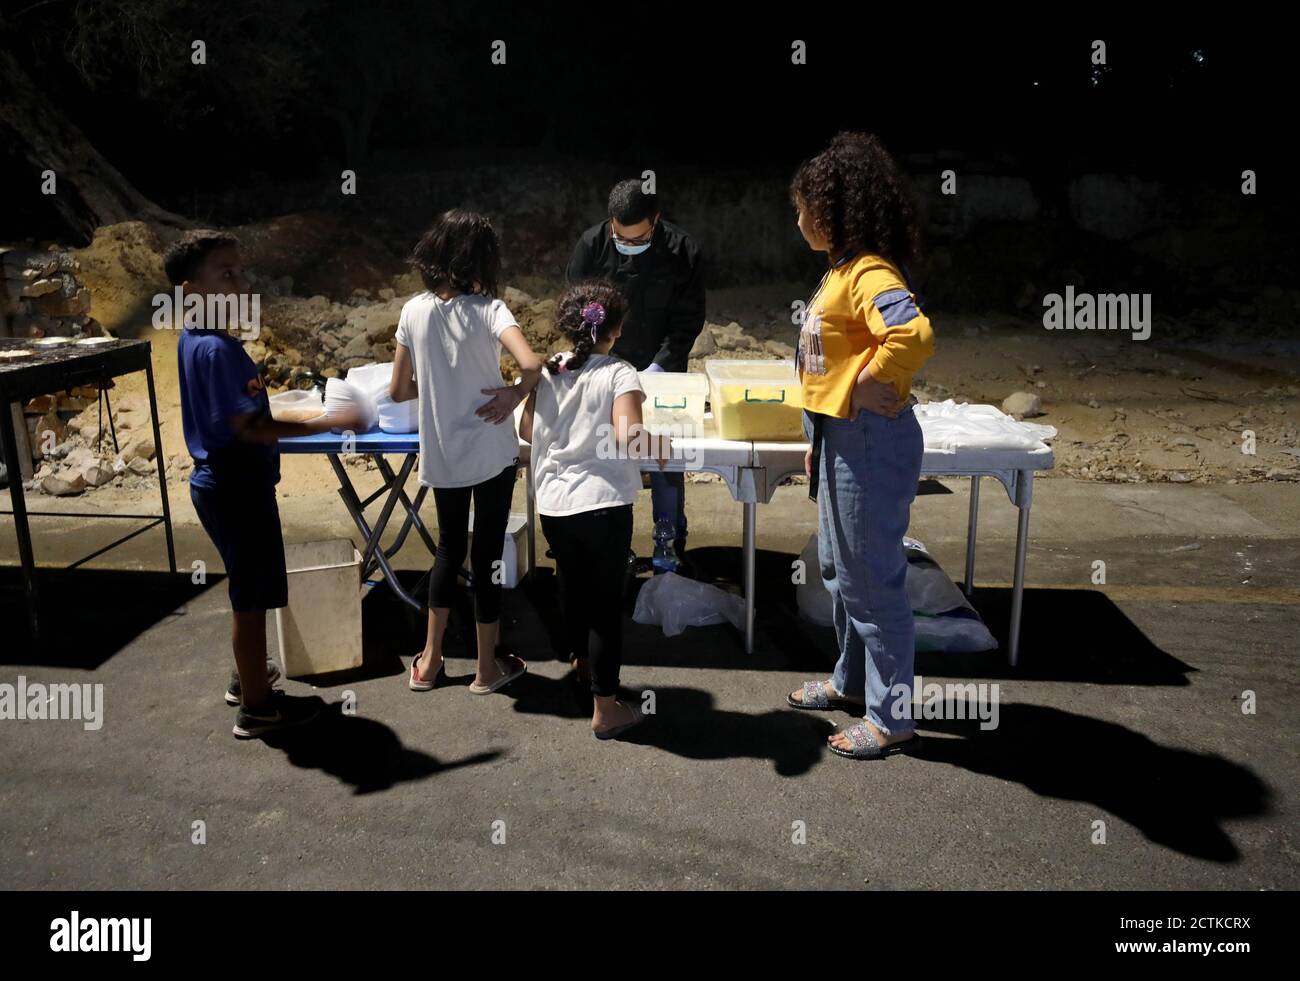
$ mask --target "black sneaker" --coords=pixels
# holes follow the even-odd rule
[[[240,705],[242,692],[238,673],[232,671],[231,679],[225,695],[225,702],[232,707]],[[267,658],[267,684],[274,684],[280,677],[280,670],[273,660]]]
[[[310,722],[319,715],[321,707],[320,699],[316,697],[292,697],[279,690],[273,690],[270,704],[257,712],[245,706],[240,707],[232,732],[238,738],[244,739],[255,738]]]

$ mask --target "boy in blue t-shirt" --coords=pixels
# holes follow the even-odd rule
[[[191,497],[200,520],[221,556],[226,569],[233,620],[232,640],[236,669],[226,694],[227,702],[240,708],[233,731],[237,738],[251,738],[312,719],[319,710],[319,699],[291,698],[270,686],[279,676],[266,651],[266,611],[287,604],[287,574],[275,488],[279,478],[278,438],[326,432],[331,429],[357,430],[362,421],[357,413],[336,413],[300,424],[273,420],[264,383],[253,361],[230,331],[240,324],[206,324],[201,311],[186,319],[178,341],[179,382],[184,436],[194,464],[190,482]],[[163,261],[169,280],[189,294],[207,296],[247,293],[249,289],[236,239],[219,231],[189,231],[169,247]]]

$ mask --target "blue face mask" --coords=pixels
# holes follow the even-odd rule
[[[612,236],[613,241],[616,249],[620,254],[628,256],[633,256],[641,254],[650,248],[653,243],[653,238],[655,227],[652,223],[650,235],[650,240],[642,244],[630,244],[620,241],[616,236]]]
[[[640,245],[629,245],[615,239],[614,244],[617,251],[621,254],[629,256],[633,256],[641,254],[650,248],[652,243],[648,242]]]

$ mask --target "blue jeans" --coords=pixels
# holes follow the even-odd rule
[[[892,419],[863,410],[853,420],[823,417],[818,502],[818,553],[822,577],[833,602],[833,618],[840,655],[830,682],[839,695],[865,698],[865,718],[885,734],[906,734],[914,729],[911,706],[914,677],[914,621],[906,591],[906,559],[903,543],[919,478],[924,446],[919,423],[910,407]],[[812,439],[812,419],[805,413],[805,434]]]
[[[650,477],[652,504],[652,520],[657,522],[661,516],[668,516],[673,522],[676,530],[674,546],[679,559],[684,556],[687,538],[687,521],[684,500],[684,473],[666,473],[651,469]]]

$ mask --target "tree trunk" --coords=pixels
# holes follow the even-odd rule
[[[145,220],[181,228],[191,224],[184,218],[162,208],[143,195],[89,143],[84,134],[44,94],[11,53],[0,48],[0,128],[0,137],[11,141],[34,169],[33,182],[45,169],[55,172],[58,192],[47,199],[69,228],[88,242],[98,226],[131,220]],[[36,184],[30,193],[40,193]]]

